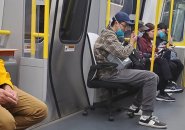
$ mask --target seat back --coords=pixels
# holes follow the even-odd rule
[[[95,59],[94,52],[94,46],[96,41],[99,36],[98,34],[92,33],[88,33],[89,46],[90,50],[89,48],[90,52],[93,66],[94,65],[96,65],[97,64]],[[96,75],[97,71],[98,70],[94,70],[90,69],[88,77],[88,81],[94,79]],[[89,85],[88,86],[89,88]]]
[[[99,36],[98,34],[92,33],[89,32],[88,34],[88,38],[90,46],[89,45],[90,49],[90,53],[91,53],[93,65],[94,63],[96,66],[96,62],[94,54],[94,46],[96,41]]]

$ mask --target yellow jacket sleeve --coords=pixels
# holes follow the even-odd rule
[[[4,64],[3,60],[0,59],[0,85],[7,84],[11,86],[13,89],[13,85],[11,81],[10,75],[6,70],[4,66]]]

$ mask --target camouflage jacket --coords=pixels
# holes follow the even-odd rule
[[[122,60],[126,59],[132,52],[134,48],[133,47],[131,44],[126,45],[128,46],[123,46],[121,42],[120,43],[115,33],[111,27],[106,28],[108,29],[103,30],[99,38],[97,39],[95,44],[94,49],[95,58],[97,63],[103,63],[110,62],[107,60],[107,56],[110,54],[115,55],[113,56],[117,57]],[[97,76],[101,79],[107,79],[113,76],[118,73],[118,70],[116,69],[100,69],[102,70],[98,70]]]

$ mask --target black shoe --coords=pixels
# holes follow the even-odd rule
[[[152,116],[148,117],[150,118],[144,119],[143,115],[142,117],[141,115],[139,122],[140,125],[151,127],[155,128],[166,129],[167,127],[167,125],[165,123],[161,122],[156,118],[158,117]]]
[[[159,101],[173,102],[175,101],[175,98],[172,97],[167,94],[169,93],[162,93],[164,94],[159,93],[156,97],[156,100]]]
[[[169,82],[168,85],[167,85],[165,90],[164,91],[168,93],[179,93],[183,92],[184,88],[180,86],[178,86],[175,82],[171,81],[173,82]]]

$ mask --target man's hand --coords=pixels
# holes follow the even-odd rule
[[[137,40],[137,36],[133,33],[132,32],[130,39],[130,44],[134,45],[134,42],[135,44]]]
[[[12,106],[17,104],[18,100],[17,92],[14,91],[14,89],[13,91],[9,85],[5,85],[3,88],[5,89],[0,88],[0,105],[7,106]]]

